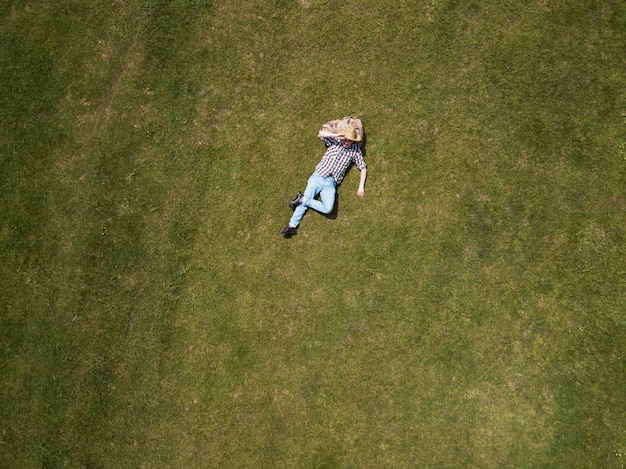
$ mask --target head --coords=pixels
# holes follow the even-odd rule
[[[342,131],[339,138],[344,148],[349,148],[352,144],[361,140],[361,136],[357,132],[355,128],[351,126],[346,126]]]

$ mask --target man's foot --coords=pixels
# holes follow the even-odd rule
[[[302,192],[298,192],[295,197],[291,201],[288,206],[294,211],[296,207],[301,204],[304,198],[304,194]]]
[[[289,238],[297,234],[297,228],[287,225],[285,228],[280,231],[280,234],[284,235],[287,238]]]

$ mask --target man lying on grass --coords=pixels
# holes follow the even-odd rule
[[[304,193],[298,192],[288,206],[295,211],[289,223],[280,233],[289,238],[297,233],[297,228],[306,212],[310,208],[326,215],[333,210],[337,186],[340,185],[350,165],[354,163],[361,172],[357,195],[362,198],[365,193],[364,189],[367,172],[362,150],[359,143],[362,139],[362,132],[358,132],[353,126],[347,126],[335,133],[322,127],[318,135],[326,146],[326,151],[322,159],[309,179]],[[319,194],[320,200],[315,199]]]

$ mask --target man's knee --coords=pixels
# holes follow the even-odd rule
[[[328,214],[331,213],[334,207],[334,200],[331,201],[326,203],[323,203],[322,208],[323,209],[319,211],[324,214]]]

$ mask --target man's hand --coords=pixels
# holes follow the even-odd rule
[[[357,192],[357,196],[361,198],[363,198],[365,194],[365,192],[364,188],[367,175],[367,170],[368,169],[365,168],[361,169],[359,186]]]

